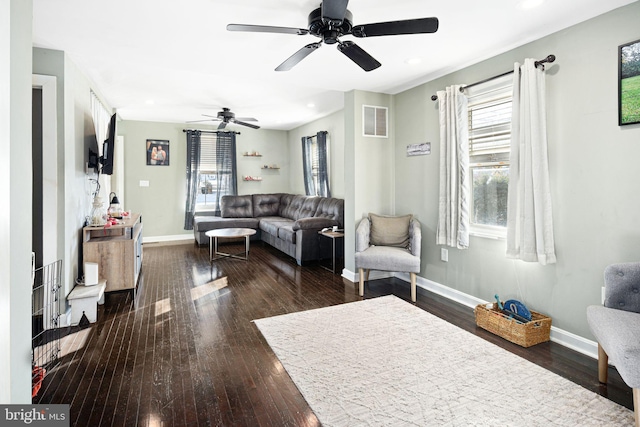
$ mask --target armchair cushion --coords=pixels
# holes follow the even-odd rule
[[[395,272],[407,272],[420,273],[420,258],[412,255],[408,250],[401,248],[389,246],[371,246],[364,251],[355,253],[355,262],[358,268],[362,268],[368,270],[390,271]]]
[[[610,360],[616,367],[625,383],[634,389],[640,387],[640,371],[637,366],[640,361],[640,343],[638,339],[640,335],[640,314],[596,305],[587,307],[587,317],[590,328],[599,343],[606,352]]]
[[[387,246],[405,248],[409,248],[409,226],[413,215],[408,215],[397,217],[381,216],[370,213],[369,216],[371,222],[370,239],[370,244],[378,246]]]

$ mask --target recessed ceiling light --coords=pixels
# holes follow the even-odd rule
[[[155,101],[151,99],[147,100],[145,103],[148,105],[154,105],[155,103]]]
[[[412,57],[414,58],[409,58],[405,60],[405,63],[410,65],[414,65],[418,64],[422,62],[422,58],[418,57]]]
[[[308,103],[307,106],[309,108],[314,108],[315,106],[315,104],[313,103]]]
[[[519,4],[522,9],[529,9],[534,8],[540,5],[545,1],[543,0],[522,0]]]

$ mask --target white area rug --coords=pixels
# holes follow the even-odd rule
[[[256,324],[315,413],[324,426],[630,426],[634,424],[633,412],[430,314],[394,296],[387,296],[369,300],[257,320]]]

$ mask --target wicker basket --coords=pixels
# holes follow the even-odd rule
[[[490,309],[483,304],[476,306],[475,311],[476,324],[480,327],[516,344],[526,348],[550,340],[551,318],[531,310],[532,320],[523,324],[519,322],[498,310],[497,303],[494,303],[492,308]]]

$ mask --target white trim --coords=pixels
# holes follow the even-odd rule
[[[186,241],[191,242],[195,241],[193,234],[183,234],[181,235],[157,236],[149,236],[143,237],[143,243],[156,243],[165,242]]]
[[[43,225],[43,251],[41,255],[42,265],[50,264],[58,259],[57,251],[58,201],[58,166],[57,155],[58,151],[57,130],[57,80],[55,76],[40,75],[32,74],[32,87],[42,89],[42,156],[43,160],[42,169],[42,205]]]
[[[597,342],[593,341],[556,327],[552,325],[550,337],[551,341],[590,357],[597,360]],[[417,286],[473,309],[479,304],[485,304],[489,302],[433,281],[417,276]],[[358,275],[344,268],[342,277],[355,283]],[[391,275],[406,281],[410,281],[409,275],[405,273],[394,273]]]

